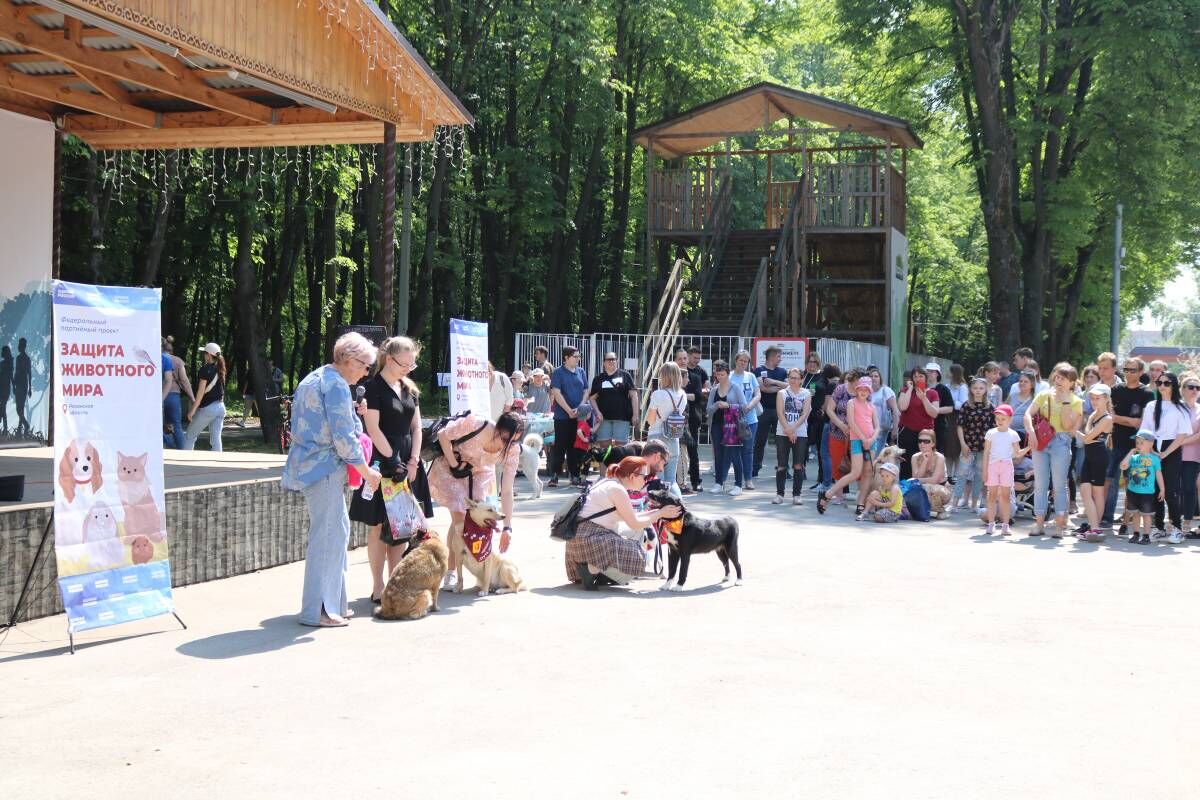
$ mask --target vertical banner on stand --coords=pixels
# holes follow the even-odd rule
[[[160,289],[93,286],[55,281],[53,287],[55,434],[55,539],[60,591],[71,633],[173,612],[170,565],[167,559],[161,409]]]
[[[486,323],[451,318],[450,323],[450,361],[451,371],[450,414],[456,414],[462,411],[472,411],[481,416],[487,416],[490,411],[490,397],[488,359],[488,327]]]

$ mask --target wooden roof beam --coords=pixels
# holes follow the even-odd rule
[[[374,119],[354,122],[331,122],[265,126],[248,124],[242,119],[233,127],[168,128],[144,130],[127,127],[104,130],[73,130],[75,121],[81,118],[67,117],[65,128],[95,149],[103,150],[262,147],[378,143],[383,141],[383,122]],[[430,133],[419,125],[397,126],[397,141],[425,141]]]
[[[17,7],[7,0],[0,0],[0,37],[14,41],[26,49],[34,50],[71,65],[78,65],[116,78],[145,86],[203,106],[227,112],[258,123],[269,124],[273,119],[272,109],[264,105],[226,94],[212,87],[188,70],[184,79],[177,78],[162,70],[151,68],[129,60],[121,54],[102,51],[53,35],[36,23],[21,20],[13,14]]]
[[[132,106],[137,104],[132,99],[131,94],[110,77],[78,65],[74,65],[73,68],[78,77],[93,87],[103,95],[116,102]]]
[[[73,90],[67,87],[57,87],[48,85],[34,77],[15,72],[10,69],[0,70],[0,86],[6,87],[16,92],[74,108],[113,118],[141,128],[155,128],[159,123],[159,116],[154,112],[105,97]]]

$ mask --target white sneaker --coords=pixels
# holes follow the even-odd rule
[[[1151,541],[1159,541],[1167,538],[1168,535],[1166,531],[1158,528],[1154,528],[1151,532],[1150,537]]]
[[[741,495],[743,491],[742,487],[739,487],[735,485],[728,490],[727,494],[730,496],[737,496]]]
[[[804,506],[804,501],[802,495],[793,495],[793,505],[798,506]]]
[[[457,585],[457,580],[456,575],[452,572],[447,572],[444,577],[442,584],[442,590],[453,590]]]
[[[710,491],[714,494],[723,494],[725,491],[724,485],[718,484]]]
[[[776,495],[771,502],[774,504],[782,504],[784,500],[783,495]]]
[[[1174,530],[1167,536],[1167,541],[1172,544],[1180,544],[1184,542],[1184,537],[1180,530]]]

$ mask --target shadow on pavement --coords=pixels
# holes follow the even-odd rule
[[[300,625],[294,613],[263,620],[258,628],[223,633],[187,642],[176,648],[178,653],[197,658],[218,660],[270,652],[296,645],[313,641],[313,632],[319,630]]]
[[[77,639],[75,643],[76,654],[91,648],[131,641],[142,638],[161,635],[179,630],[175,627],[169,630],[153,631],[125,636],[92,640]],[[8,656],[0,656],[0,664],[19,661],[52,657],[71,654],[68,641],[64,638],[61,646],[52,649],[48,649]],[[6,650],[20,645],[8,644]],[[37,642],[30,645],[41,645],[45,642]]]
[[[731,584],[712,584],[687,588],[681,592],[658,591],[658,579],[636,582],[628,586],[603,587],[593,591],[585,591],[581,585],[570,583],[555,587],[540,587],[529,590],[534,594],[580,600],[590,600],[620,598],[647,599],[685,598],[689,595],[713,594],[742,587],[735,587]],[[635,587],[642,591],[633,591]]]

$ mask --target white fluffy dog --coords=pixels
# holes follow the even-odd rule
[[[533,499],[539,499],[542,493],[543,484],[539,476],[541,454],[544,444],[542,437],[534,433],[529,433],[522,442],[519,464],[521,471],[532,485],[533,491],[532,495]]]

